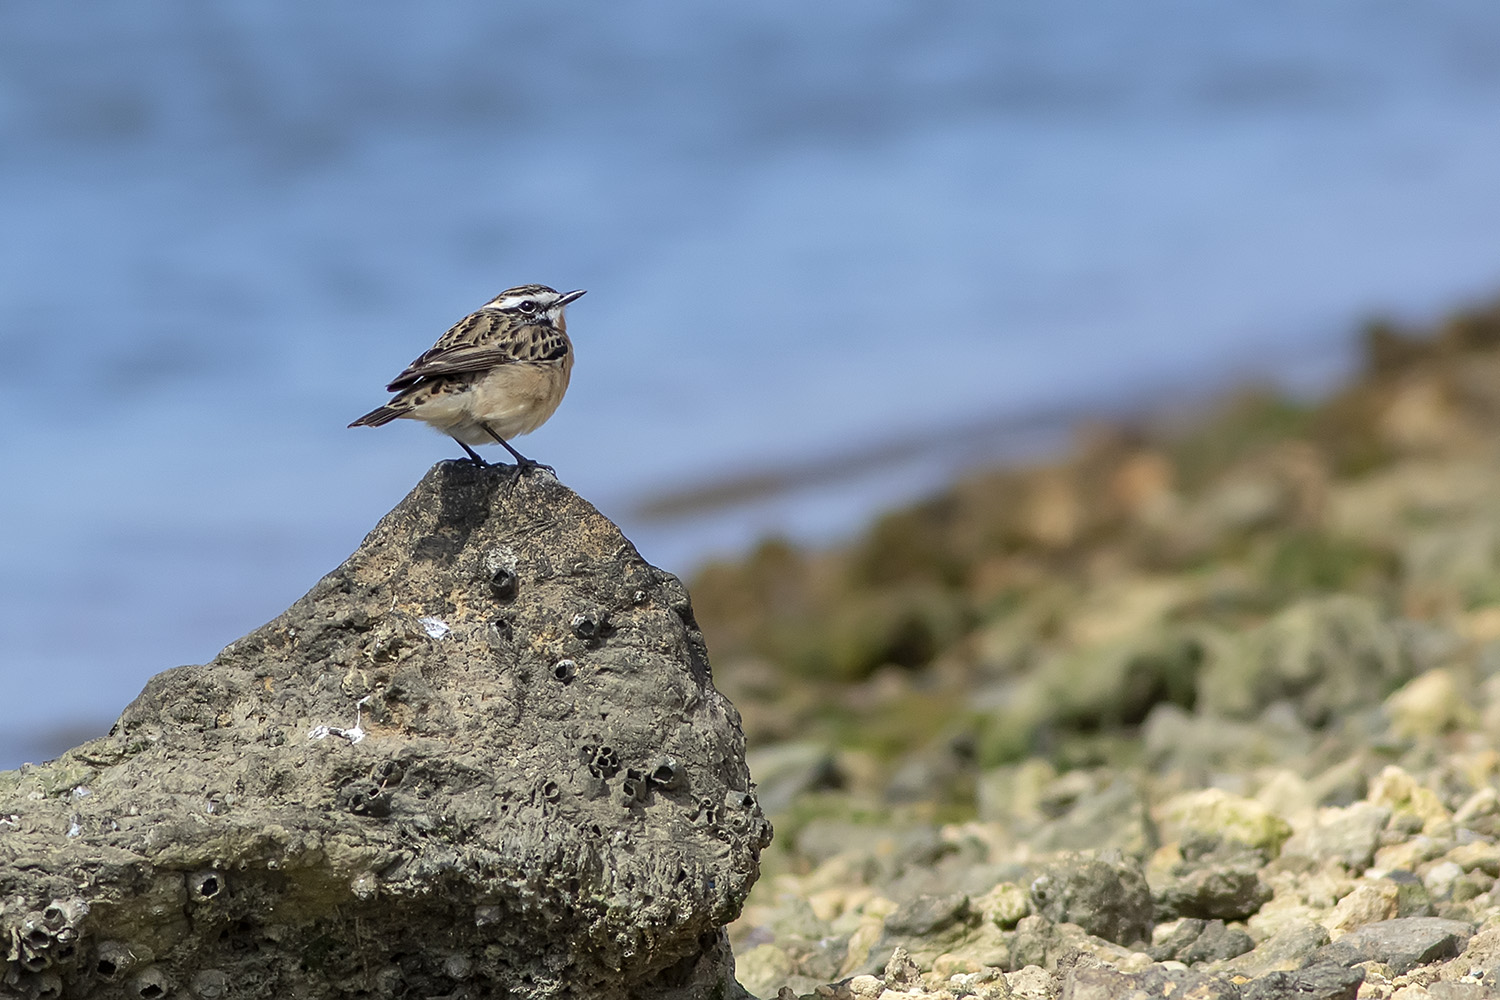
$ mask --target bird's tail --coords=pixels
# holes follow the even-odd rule
[[[409,408],[384,405],[358,418],[347,426],[351,428],[363,426],[379,427],[405,414]]]

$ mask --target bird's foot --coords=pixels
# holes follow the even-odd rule
[[[523,477],[528,477],[536,470],[544,470],[556,477],[555,469],[551,466],[524,458],[511,467],[510,480],[507,489],[513,489]]]
[[[529,475],[536,470],[544,470],[556,477],[556,471],[552,466],[527,459],[524,463],[518,463],[519,475]]]

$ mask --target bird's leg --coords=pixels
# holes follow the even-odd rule
[[[477,466],[484,467],[489,464],[475,451],[467,444],[455,437],[454,439],[463,449],[471,461]]]
[[[541,464],[525,457],[486,424],[480,423],[480,427],[484,429],[495,441],[503,446],[516,460],[516,470],[515,477],[518,478],[523,475],[528,475],[532,470],[540,468],[552,472],[555,476],[555,470],[550,466]]]

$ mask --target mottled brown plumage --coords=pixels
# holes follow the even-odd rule
[[[519,473],[537,465],[510,446],[507,439],[533,431],[550,417],[566,392],[573,362],[572,344],[567,336],[564,307],[585,293],[581,290],[563,294],[543,285],[531,284],[508,289],[450,328],[433,347],[419,356],[386,386],[396,397],[353,422],[348,426],[380,426],[398,418],[417,418],[452,436],[476,463],[484,464],[471,445],[498,441],[517,459]]]

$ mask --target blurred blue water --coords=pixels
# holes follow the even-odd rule
[[[521,445],[623,522],[649,557],[676,568],[770,528],[826,536],[875,503],[927,485],[933,470],[908,471],[690,526],[633,523],[630,501],[657,488],[786,456],[806,457],[968,417],[1119,398],[1136,386],[1188,390],[1245,368],[1290,377],[1337,352],[1356,319],[1376,311],[1421,316],[1500,285],[1500,7],[1487,0],[1400,3],[999,2],[694,4],[481,3],[110,2],[0,7],[0,352],[8,376],[0,404],[0,767],[45,751],[39,733],[74,720],[104,724],[156,669],[209,659],[221,645],[276,614],[336,562],[451,444],[417,425],[348,432],[344,424],[382,399],[381,385],[453,321],[504,287],[527,280],[591,290],[569,313],[579,359],[571,394],[554,421]]]

